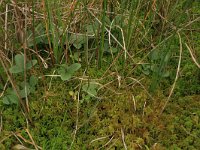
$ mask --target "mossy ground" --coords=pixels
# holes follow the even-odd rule
[[[64,82],[57,78],[53,78],[51,82],[51,88],[46,93],[43,86],[38,85],[36,93],[29,98],[30,112],[33,123],[28,125],[21,111],[15,106],[1,106],[2,112],[2,121],[3,129],[1,133],[1,149],[10,149],[21,141],[26,143],[27,147],[33,147],[32,143],[25,142],[24,139],[31,142],[30,136],[26,132],[27,127],[36,144],[45,149],[69,149],[73,139],[75,129],[77,125],[77,131],[74,142],[71,149],[97,149],[101,147],[104,149],[124,149],[123,136],[124,133],[124,139],[127,149],[197,149],[200,147],[199,143],[200,127],[199,121],[200,113],[200,97],[198,88],[193,94],[193,88],[188,88],[190,95],[180,96],[185,94],[180,90],[171,100],[162,114],[160,114],[162,108],[167,98],[161,89],[157,90],[156,95],[153,99],[149,97],[147,92],[138,84],[126,78],[122,79],[120,85],[114,73],[110,75],[106,78],[98,83],[110,83],[98,91],[98,98],[92,98],[85,101],[80,95],[80,102],[78,108],[79,112],[78,117],[78,125],[77,122],[77,94],[75,98],[68,92],[72,91],[76,92],[80,83],[77,79],[72,81]],[[96,68],[91,68],[87,71],[91,79],[97,76],[102,76],[105,71],[99,71],[96,76]],[[186,81],[182,78],[184,85],[191,81]],[[146,82],[141,81],[144,85],[149,83],[146,78]],[[50,82],[46,82],[47,88]],[[192,82],[198,82],[197,77],[195,81]],[[24,138],[19,139],[20,136]]]
[[[87,55],[92,58],[87,67],[84,49],[76,51],[80,53],[82,67],[70,81],[63,81],[58,77],[50,77],[40,78],[36,90],[34,94],[29,95],[29,113],[32,120],[32,124],[27,120],[20,107],[15,105],[4,105],[0,100],[0,150],[17,149],[23,145],[29,148],[34,149],[38,145],[38,149],[51,150],[63,150],[67,149],[78,150],[109,149],[113,150],[130,149],[141,150],[145,149],[160,150],[177,150],[181,149],[200,150],[200,73],[199,68],[195,65],[185,44],[189,44],[193,49],[193,53],[197,61],[200,62],[200,46],[199,21],[195,22],[193,19],[199,15],[200,4],[197,0],[190,4],[195,5],[186,13],[181,3],[172,14],[172,19],[169,25],[176,25],[177,30],[166,27],[166,34],[155,27],[160,24],[144,26],[137,28],[138,33],[133,35],[134,39],[133,46],[128,50],[133,57],[124,61],[124,51],[120,50],[112,56],[115,58],[119,55],[118,59],[113,59],[110,54],[105,53],[102,58],[102,68],[98,68],[96,52],[91,50]],[[176,31],[180,32],[183,48],[182,60],[179,73],[179,77],[172,95],[163,112],[162,111],[168,97],[176,75],[180,46],[180,39],[177,35]],[[35,76],[54,74],[53,73],[57,66],[53,66],[51,62],[47,62],[49,69],[43,68],[39,71],[39,64],[26,75],[35,74]],[[98,85],[98,89],[96,97],[89,96],[81,87],[88,82],[94,82]],[[15,38],[9,42],[15,44],[11,46],[18,50],[10,52],[16,54],[23,52],[20,47]],[[153,49],[158,52],[155,58],[146,55]],[[170,71],[168,77],[160,77],[158,74],[163,71]],[[17,84],[25,78],[22,76],[15,76],[14,80]],[[145,18],[142,10],[138,17],[139,23]],[[168,52],[171,54],[166,64],[162,63]],[[7,77],[0,66],[2,79],[6,81]],[[158,67],[159,71],[151,70],[152,65]],[[83,17],[79,23],[84,26],[85,23]],[[190,5],[187,0],[182,2],[186,5]],[[3,46],[5,38],[1,37],[2,44]],[[136,64],[141,60],[144,65]],[[3,91],[3,85],[0,84],[0,90]],[[3,19],[1,19],[1,25],[4,27]],[[146,30],[150,30],[150,35],[148,35]],[[173,35],[168,39],[165,37],[169,35]],[[0,28],[0,31],[4,32],[4,28]],[[44,51],[43,48],[38,47],[39,50]],[[150,18],[145,21],[152,22]],[[45,51],[44,58],[48,55]],[[85,68],[89,69],[84,74]],[[68,58],[70,63],[72,62],[71,58]],[[146,37],[143,40],[144,32]],[[34,54],[33,58],[38,58]],[[8,59],[12,59],[9,54]],[[189,27],[188,23],[192,23]],[[79,27],[75,27],[79,31]],[[14,29],[8,30],[12,32]],[[148,92],[152,89],[152,93]],[[157,48],[152,48],[157,45]]]

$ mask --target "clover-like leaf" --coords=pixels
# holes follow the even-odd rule
[[[98,85],[94,83],[91,82],[91,83],[84,84],[82,87],[82,90],[92,96],[96,96],[97,95],[97,91]]]
[[[14,94],[9,94],[4,97],[3,98],[3,104],[9,105],[12,104],[18,104],[18,99],[17,95],[13,93]]]
[[[17,54],[15,57],[15,61],[16,65],[13,66],[8,70],[12,73],[19,73],[24,71],[24,55],[22,54]],[[26,69],[28,70],[32,68],[37,62],[37,60],[30,60],[32,61],[27,61],[26,65]]]
[[[72,64],[72,65],[68,67],[68,66],[64,64],[65,65],[61,65],[61,66],[58,71],[58,72],[60,75],[62,80],[65,81],[70,79],[73,75],[81,66],[81,64],[77,63],[76,63]]]
[[[154,61],[159,59],[160,58],[159,54],[159,50],[155,49],[157,50],[153,50],[150,54],[149,57],[151,61]]]
[[[31,91],[30,90],[30,86],[29,85],[25,87],[27,88],[24,87],[21,91],[20,89],[19,93],[22,99],[23,98],[24,98],[29,95]]]
[[[61,75],[61,79],[64,81],[68,80],[73,76],[69,73],[67,72],[63,72],[59,75]]]
[[[38,78],[33,75],[30,77],[30,81],[29,79],[30,86],[36,86],[36,85],[38,82]]]
[[[89,24],[84,27],[86,27],[86,31],[88,35],[90,35],[97,34],[97,33],[99,26],[98,22],[94,22],[93,24]]]
[[[114,47],[110,47],[109,52],[114,54],[114,53],[118,52],[118,49]]]
[[[15,56],[15,62],[17,66],[24,66],[24,55],[18,54]]]
[[[15,57],[15,61],[16,65],[13,66],[9,69],[11,73],[19,73],[24,71],[24,56],[20,54],[17,54]]]
[[[72,74],[76,71],[81,68],[81,64],[79,63],[75,63],[70,66],[69,67],[67,71]]]
[[[12,73],[19,73],[24,71],[22,67],[21,69],[20,67],[16,65],[14,66],[13,66],[8,70]]]
[[[79,35],[73,34],[71,35],[69,40],[70,44],[74,44],[73,45],[76,49],[80,49],[85,42],[85,35]]]
[[[22,90],[19,90],[19,95],[20,93],[21,98],[24,98],[29,95],[31,91],[30,88],[31,88],[29,84],[30,83],[25,82],[21,82],[20,86],[21,88],[20,89]]]
[[[163,75],[161,76],[165,78],[170,76],[170,72],[169,71],[165,71],[161,74]]]

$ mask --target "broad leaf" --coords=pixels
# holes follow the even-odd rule
[[[85,84],[82,86],[82,90],[86,92],[90,95],[92,96],[96,96],[97,95],[97,91],[98,85],[94,83],[90,83],[88,84],[89,83]]]
[[[24,98],[30,94],[30,87],[29,83],[25,82],[27,83],[23,82],[21,82],[20,86],[21,88],[20,89],[22,90],[19,90],[19,95],[20,93],[21,98]],[[25,89],[25,85],[26,87],[26,92]]]
[[[11,73],[19,73],[24,71],[24,55],[18,54],[15,56],[15,61],[16,65],[13,66],[9,69]]]
[[[86,28],[87,34],[91,35],[95,34],[95,30],[93,26],[94,25],[87,25]]]
[[[65,81],[70,79],[73,75],[81,66],[81,64],[77,63],[76,63],[72,64],[72,65],[68,67],[68,66],[64,64],[62,65],[61,66],[58,71],[58,72],[60,75],[62,80]]]
[[[152,51],[149,56],[151,61],[154,61],[159,59],[160,58],[159,54],[159,50],[157,49],[156,49]]]
[[[66,72],[65,73],[61,73],[61,79],[64,81],[69,80],[72,76],[70,73]]]
[[[26,86],[26,90],[25,87],[21,90],[20,89],[19,93],[22,99],[23,98],[24,98],[29,95],[31,91],[30,90],[30,86]]]
[[[7,105],[14,104],[18,104],[18,97],[14,94],[8,94],[10,95],[6,95],[3,99],[3,103]]]
[[[86,25],[86,30],[88,35],[90,35],[97,34],[97,33],[99,26],[98,22],[94,22],[93,24]],[[89,38],[90,38],[90,37],[89,36]]]
[[[15,60],[16,66],[23,67],[24,65],[24,55],[18,54],[15,56]]]
[[[169,77],[170,76],[170,72],[169,71],[165,71],[162,73],[162,77]]]
[[[3,102],[2,100],[3,104],[8,105],[12,104],[11,103],[8,97],[9,96],[5,96],[4,98],[3,96]]]
[[[118,49],[114,47],[112,47],[109,49],[110,53],[114,53],[113,54],[118,52]]]
[[[34,86],[36,86],[38,82],[38,78],[33,75],[30,77],[29,83],[31,87]]]
[[[76,34],[78,35],[73,34],[71,35],[69,40],[70,44],[74,44],[73,45],[76,49],[80,49],[85,42],[85,35],[80,35]]]
[[[15,57],[15,61],[16,65],[12,66],[9,70],[11,73],[19,73],[24,71],[24,55],[22,54],[17,54]],[[32,61],[27,61],[26,68],[28,70],[32,68],[37,62],[37,60],[30,60]]]
[[[12,73],[19,73],[24,71],[24,68],[20,68],[20,67],[16,65],[14,66],[13,66],[8,70]]]
[[[72,64],[70,67],[69,65],[68,72],[72,74],[76,71],[81,68],[81,64],[79,63],[76,63]]]

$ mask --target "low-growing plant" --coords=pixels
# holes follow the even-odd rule
[[[30,69],[37,64],[37,60],[33,60],[27,61],[25,65],[24,64],[24,57],[26,57],[22,54],[17,54],[15,57],[15,65],[11,66],[9,69],[10,73],[12,73],[14,77],[14,81],[16,77],[17,78],[22,78],[23,80],[24,72]],[[29,79],[27,83],[27,81],[18,81],[16,86],[16,90],[17,90],[20,97],[23,98],[24,98],[32,93],[34,93],[38,80],[33,74]],[[14,104],[19,104],[19,97],[18,97],[16,92],[13,88],[9,87],[8,87],[2,99],[3,104],[9,105]]]
[[[58,72],[62,80],[65,81],[71,79],[73,75],[77,70],[81,68],[81,64],[77,63],[75,63],[69,66],[66,64],[59,65],[61,66],[58,68]]]
[[[84,93],[82,95],[82,102],[85,102],[83,101],[89,102],[91,99],[92,98],[97,96],[98,89],[99,85],[97,83],[91,82],[90,82],[83,84],[82,89],[82,90]]]

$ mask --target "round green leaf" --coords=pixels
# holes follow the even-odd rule
[[[38,78],[33,75],[30,77],[30,81],[29,82],[31,87],[35,86],[38,82]]]
[[[20,89],[19,93],[22,99],[23,98],[24,98],[30,94],[30,86],[27,86],[25,91],[25,86],[21,91]]]
[[[73,64],[70,66],[69,66],[67,71],[71,74],[72,74],[76,71],[81,67],[81,64],[79,63],[75,63]]]
[[[24,65],[24,55],[22,54],[17,54],[15,57],[15,62],[18,67],[23,67]]]
[[[71,74],[66,72],[67,73],[62,73],[61,75],[61,79],[64,81],[68,80],[73,76]]]
[[[24,71],[24,69],[16,65],[14,66],[13,66],[8,70],[12,73],[19,73]]]
[[[87,93],[92,96],[96,96],[97,94],[97,89],[98,85],[94,83],[90,83],[88,84],[89,83],[85,84],[82,86],[82,90],[86,92]]]
[[[7,105],[11,104],[8,97],[6,96],[4,97],[3,98],[3,102],[2,100],[3,104]]]
[[[3,103],[7,105],[14,104],[18,104],[18,97],[14,94],[8,94],[10,95],[6,95],[3,99]]]

